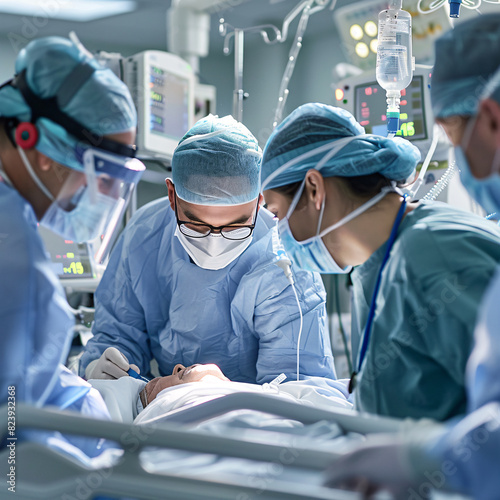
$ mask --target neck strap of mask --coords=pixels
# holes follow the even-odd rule
[[[346,224],[352,220],[368,210],[375,205],[380,201],[388,194],[397,190],[394,186],[386,186],[375,196],[362,205],[360,206],[336,223],[328,227],[319,233],[318,236],[322,238],[327,234],[341,226]]]
[[[39,188],[52,203],[55,199],[54,196],[42,182],[36,174],[33,169],[30,162],[27,157],[25,151],[21,147],[17,147],[17,150],[28,172],[33,180]]]
[[[14,186],[12,182],[9,177],[5,171],[2,167],[1,162],[0,164],[0,178],[2,178],[5,183],[11,187],[15,187]]]

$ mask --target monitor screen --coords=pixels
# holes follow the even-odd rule
[[[86,243],[76,243],[70,240],[66,240],[58,235],[47,229],[39,225],[40,234],[45,244],[46,249],[50,255],[53,269],[60,279],[91,278],[95,278],[93,268],[93,258],[89,251],[89,245]]]
[[[366,133],[376,134],[383,136],[387,136],[387,122],[386,113],[387,109],[386,94],[377,82],[374,82],[366,84],[355,86],[355,101],[354,105],[355,109],[355,118],[365,129]],[[400,130],[397,135],[404,137],[410,140],[426,140],[428,136],[426,128],[424,105],[423,104],[424,97],[423,92],[423,76],[415,76],[411,84],[401,92],[400,111]]]
[[[155,65],[149,65],[149,72],[150,100],[149,102],[150,114],[150,132],[165,137],[178,140],[182,137],[189,128],[188,104],[189,94],[189,81],[186,79],[171,73]]]

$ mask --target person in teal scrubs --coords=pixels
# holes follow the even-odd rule
[[[492,278],[478,313],[478,321],[475,329],[474,348],[467,365],[466,387],[468,398],[467,417],[451,419],[446,425],[419,426],[404,435],[370,440],[332,464],[327,483],[332,486],[348,485],[356,487],[361,484],[372,491],[380,489],[390,490],[399,498],[425,499],[432,488],[458,492],[478,500],[495,500],[499,498],[500,481],[500,316],[498,301],[500,290],[500,270]],[[500,204],[500,13],[475,17],[459,25],[436,41],[436,57],[431,93],[434,116],[443,127],[453,145],[462,183],[471,195],[489,214],[496,212],[495,219],[499,218]]]
[[[479,304],[500,259],[500,232],[496,225],[479,217],[445,204],[434,202],[411,203],[402,197],[399,187],[412,178],[420,155],[416,147],[402,138],[389,139],[369,134],[356,122],[351,114],[339,108],[313,103],[299,107],[277,127],[269,139],[263,152],[262,175],[263,191],[268,209],[276,214],[280,220],[279,230],[285,249],[296,267],[324,273],[352,273],[352,318],[355,374],[351,381],[356,409],[386,416],[444,420],[466,412],[465,367],[472,348],[474,326]]]

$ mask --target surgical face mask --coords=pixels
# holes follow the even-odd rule
[[[500,149],[497,149],[494,160],[494,164],[489,176],[481,179],[476,178],[472,173],[467,159],[465,155],[465,148],[461,145],[454,148],[454,153],[457,167],[459,168],[461,181],[464,186],[472,198],[484,208],[488,215],[500,212],[500,176],[498,171],[500,166]]]
[[[500,148],[497,148],[489,176],[481,179],[474,177],[467,159],[465,153],[469,144],[475,125],[477,118],[477,114],[467,123],[460,146],[455,146],[454,151],[456,163],[460,171],[461,182],[474,200],[478,202],[489,214],[500,212]],[[479,103],[488,98],[493,94],[500,85],[500,69],[499,67],[485,86],[479,98]],[[480,106],[478,103],[478,110]]]
[[[388,192],[395,191],[395,184],[390,188],[384,188],[381,193],[333,225],[320,232],[325,206],[325,198],[323,201],[315,236],[300,242],[294,238],[289,224],[289,220],[299,201],[305,185],[305,178],[301,186],[295,195],[289,208],[286,217],[280,221],[279,226],[280,236],[289,258],[299,267],[306,270],[323,274],[345,274],[351,271],[351,266],[341,268],[333,258],[322,240],[325,235],[345,224],[365,211],[382,199]],[[275,177],[294,164],[325,151],[325,155],[318,163],[315,168],[319,171],[324,167],[331,158],[352,141],[363,138],[365,134],[343,138],[326,145],[321,146],[287,162],[270,175],[265,184],[269,183]],[[265,185],[261,188],[265,190]]]
[[[300,188],[296,194],[285,218],[280,221],[279,226],[280,235],[287,254],[297,266],[305,270],[316,272],[323,274],[345,274],[351,271],[352,266],[341,268],[333,258],[324,243],[322,238],[331,232],[346,224],[364,212],[377,203],[390,192],[397,191],[395,186],[383,188],[381,192],[373,198],[334,224],[320,232],[325,206],[325,198],[323,201],[315,236],[299,242],[294,237],[291,231],[289,223],[289,219],[295,208],[299,200],[305,185],[305,179]]]
[[[250,244],[253,238],[253,234],[242,240],[230,240],[224,237],[220,234],[212,233],[203,238],[195,237],[191,238],[180,231],[177,225],[175,235],[179,240],[181,244],[196,265],[202,268],[210,270],[218,270],[224,268],[240,256],[243,252]]]
[[[109,219],[111,211],[115,205],[115,199],[98,192],[94,201],[90,201],[88,189],[85,189],[74,209],[70,211],[65,211],[56,203],[52,203],[40,222],[44,226],[63,237],[78,242],[84,242],[92,240],[106,231],[106,223]]]
[[[289,217],[291,213],[287,214],[287,217],[281,220],[279,224],[279,231],[282,242],[287,254],[292,261],[301,269],[313,272],[318,272],[322,274],[344,274],[350,272],[351,267],[341,268],[333,258],[324,243],[320,236],[320,229],[324,211],[325,201],[323,200],[318,223],[316,234],[315,236],[299,243],[294,237],[289,226]]]

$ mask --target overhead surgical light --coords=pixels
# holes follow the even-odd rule
[[[360,43],[356,44],[355,50],[357,55],[362,58],[364,58],[368,57],[369,53],[369,49],[365,42],[358,42]]]
[[[341,45],[349,62],[357,67],[361,70],[366,70],[374,67],[376,60],[376,54],[373,49],[372,41],[377,38],[378,29],[376,20],[379,12],[383,9],[387,7],[387,0],[363,0],[365,1],[348,2],[348,5],[335,10],[334,18],[342,43]]]
[[[137,7],[137,2],[132,0],[77,0],[53,2],[42,2],[39,0],[0,0],[0,13],[29,16],[39,18],[85,22],[135,11]]]
[[[369,21],[365,23],[364,30],[367,35],[371,37],[376,37],[378,33],[378,29],[376,23],[372,21]]]
[[[370,50],[374,53],[376,54],[377,52],[378,43],[378,39],[373,39],[370,43]]]
[[[360,25],[356,24],[355,24],[350,27],[350,34],[353,39],[358,41],[362,39],[363,37],[363,31]]]

